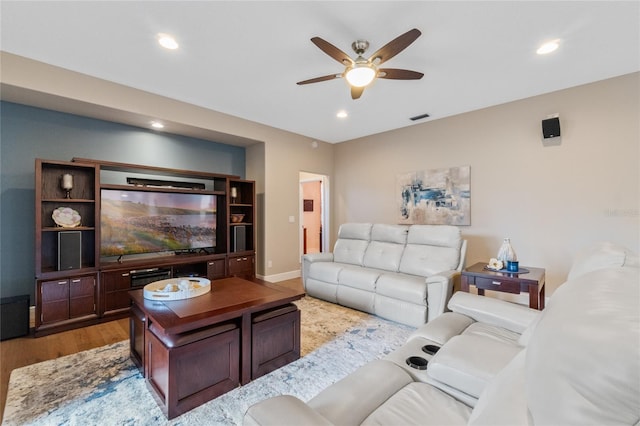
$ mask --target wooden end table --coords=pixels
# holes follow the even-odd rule
[[[534,309],[543,310],[545,305],[545,269],[541,268],[527,267],[520,267],[520,272],[495,271],[486,269],[487,263],[479,262],[463,270],[461,275],[461,291],[469,292],[469,285],[475,285],[479,295],[484,296],[485,290],[489,290],[517,294],[524,292],[529,292],[529,306]]]

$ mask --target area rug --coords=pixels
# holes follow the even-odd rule
[[[244,414],[248,407],[257,402],[276,395],[289,394],[307,401],[325,388],[371,360],[381,358],[404,343],[414,328],[392,322],[315,299],[307,297],[297,302],[302,312],[302,358],[290,364],[219,397],[170,421],[165,418],[146,386],[144,380],[129,358],[129,342],[125,341],[14,370],[11,374],[3,425],[241,425]]]

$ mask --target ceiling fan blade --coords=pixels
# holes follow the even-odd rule
[[[422,78],[424,74],[423,73],[409,70],[401,69],[384,68],[378,70],[377,78],[389,79],[406,80],[417,80]]]
[[[360,98],[365,88],[366,87],[353,87],[352,85],[351,90],[351,96],[353,100]]]
[[[328,55],[345,66],[352,65],[354,62],[352,58],[344,52],[328,42],[319,37],[314,37],[310,39],[315,45]]]
[[[331,80],[336,78],[340,78],[343,74],[330,74],[332,75],[328,75],[314,78],[298,82],[297,83],[298,85],[302,85],[314,83]]]
[[[419,30],[414,28],[391,41],[374,53],[370,58],[370,62],[373,62],[378,59],[377,65],[387,61],[398,54],[416,40],[421,34]]]

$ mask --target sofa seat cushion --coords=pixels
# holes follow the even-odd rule
[[[471,413],[471,408],[458,401],[434,387],[424,383],[413,382],[407,385],[392,396],[383,404],[364,420],[363,425],[422,425],[426,426],[455,425],[466,425]]]
[[[310,265],[308,278],[333,284],[339,284],[339,274],[342,269],[347,265],[336,262],[320,262],[318,263],[314,263]]]
[[[377,294],[404,301],[424,306],[426,306],[427,292],[427,287],[424,277],[410,275],[398,273],[387,272],[380,275],[377,281],[376,290]]]
[[[463,334],[452,338],[438,351],[429,364],[427,371],[429,377],[450,387],[460,391],[477,399],[489,381],[517,355],[523,349],[516,345],[472,334]]]
[[[482,393],[473,410],[469,422],[469,426],[482,426],[486,425],[499,426],[526,425],[533,424],[528,414],[527,403],[527,397],[525,385],[525,370],[526,350],[523,350],[503,369],[495,377],[487,386]]]
[[[336,425],[359,425],[376,409],[398,391],[413,381],[410,375],[390,361],[380,360],[375,360],[366,364],[347,376],[322,391],[308,402],[308,405],[321,415]]]
[[[519,345],[520,334],[500,327],[485,323],[475,322],[468,327],[462,334],[469,335],[474,335],[492,339],[508,344]]]
[[[370,268],[366,268],[346,265],[338,272],[338,283],[341,285],[368,291],[374,293],[376,289],[376,282],[383,271]]]

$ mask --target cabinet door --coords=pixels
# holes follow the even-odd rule
[[[96,314],[96,280],[94,276],[86,276],[84,277],[76,277],[70,279],[69,290],[69,316],[72,318]]]
[[[250,278],[254,276],[254,256],[250,255],[251,256],[245,256],[229,257],[229,275],[233,276]]]
[[[224,278],[226,276],[225,265],[225,259],[218,259],[216,260],[211,260],[207,262],[207,279],[211,280]]]
[[[62,321],[69,319],[69,280],[63,279],[61,280],[47,281],[40,284],[41,299],[42,303],[41,310],[41,323],[48,323]]]
[[[128,293],[131,288],[131,282],[130,273],[127,271],[104,272],[101,277],[101,285],[104,290],[103,296],[104,300],[104,312],[114,311],[124,309],[128,309],[130,305],[130,299]]]

